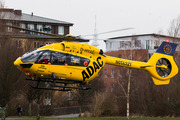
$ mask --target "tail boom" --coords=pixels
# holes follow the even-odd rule
[[[157,85],[162,85],[169,84],[170,80],[170,78],[174,77],[178,72],[178,68],[173,58],[174,53],[177,46],[178,45],[174,43],[164,42],[163,42],[157,50],[151,57],[147,63],[143,62],[136,61],[124,59],[114,57],[106,56],[106,64],[108,64],[112,65],[125,67],[130,68],[138,69],[147,71],[152,78],[156,86]]]

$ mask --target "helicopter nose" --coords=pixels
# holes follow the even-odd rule
[[[20,58],[19,58],[15,60],[14,63],[15,66],[19,66],[20,64],[20,60],[21,62]]]

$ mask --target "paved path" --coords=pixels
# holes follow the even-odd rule
[[[68,118],[79,117],[79,114],[68,114],[70,115],[66,115],[52,116],[46,116],[42,118]],[[26,119],[22,117],[17,117],[19,118],[5,118],[8,119]],[[32,119],[30,118],[25,118],[28,119]]]
[[[45,118],[66,118],[79,117],[79,114],[68,114],[70,115],[64,115],[56,116],[52,116],[42,117]]]

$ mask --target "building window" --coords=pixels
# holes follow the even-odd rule
[[[119,55],[119,58],[122,58],[122,55]]]
[[[60,35],[64,35],[64,26],[58,26],[58,34]]]
[[[114,69],[111,69],[111,78],[114,78]]]
[[[131,48],[131,41],[128,41],[124,42],[125,49],[126,48]]]
[[[119,77],[122,78],[122,69],[119,69]]]
[[[151,49],[151,40],[146,40],[146,49]]]
[[[129,54],[129,58],[127,59],[132,60],[133,58],[133,54]]]
[[[41,25],[37,25],[37,31],[42,32],[43,30],[43,26]]]
[[[121,46],[119,47],[120,49],[123,48],[123,41],[118,42],[121,43],[119,45]]]
[[[46,46],[47,45],[53,44],[50,42],[46,42]]]
[[[135,40],[135,47],[141,47],[141,41],[139,40]]]
[[[105,69],[105,78],[107,78],[107,69]]]
[[[39,46],[39,41],[35,41],[34,44],[34,49],[35,49],[39,48],[40,44]]]
[[[52,33],[51,26],[52,25],[45,25],[44,29],[42,30],[46,33]]]
[[[108,48],[108,43],[106,43],[106,51]]]
[[[28,29],[33,30],[34,30],[34,24],[28,24]],[[34,32],[27,32],[30,34],[34,34]]]
[[[20,23],[20,28],[26,29],[24,28],[26,28],[25,24]],[[26,32],[24,30],[20,30],[20,32]]]
[[[21,40],[17,40],[16,43],[17,48],[22,48],[22,41]]]
[[[7,27],[7,31],[10,32],[12,32],[12,27]],[[7,23],[7,25],[12,26],[12,23]]]
[[[107,93],[107,83],[105,83],[105,90]]]
[[[68,92],[67,95],[68,99],[67,97],[67,100],[72,100],[73,98],[73,93],[72,92]]]
[[[51,105],[51,101],[50,92],[47,92],[45,99],[45,105]]]
[[[34,24],[28,24],[28,29],[33,30],[34,30]]]
[[[112,82],[111,84],[111,92],[115,91],[114,90],[113,87],[114,89],[114,84]]]
[[[110,42],[110,49],[114,48],[113,47],[113,42]]]

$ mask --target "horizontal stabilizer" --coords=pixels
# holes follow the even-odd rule
[[[163,80],[159,80],[155,78],[152,77],[153,80],[155,85],[165,85],[169,84],[170,80],[171,79]]]

